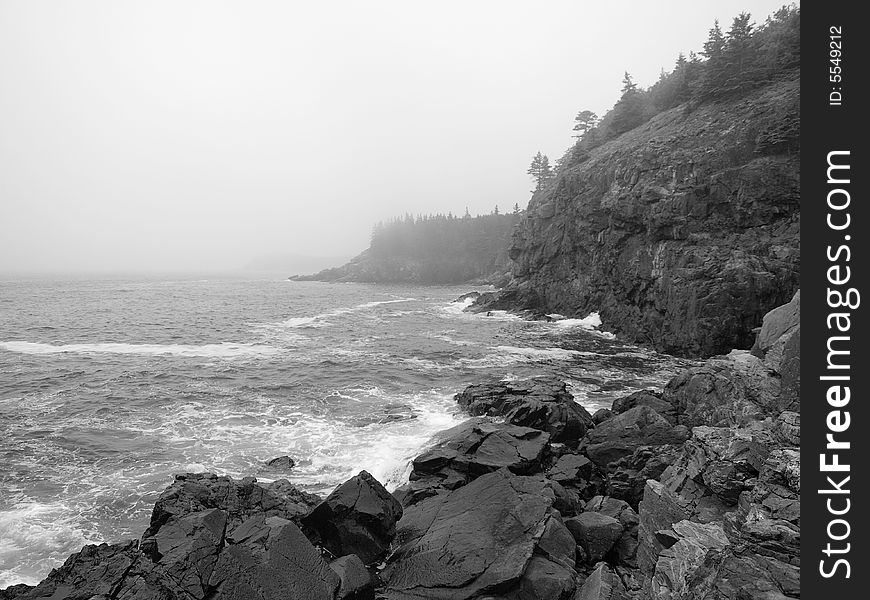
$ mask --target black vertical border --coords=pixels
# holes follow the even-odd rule
[[[801,591],[804,598],[838,599],[867,598],[870,575],[867,548],[867,489],[870,482],[867,465],[870,460],[870,415],[867,408],[870,367],[862,347],[869,343],[865,303],[870,303],[870,296],[862,297],[859,308],[830,308],[827,298],[828,288],[845,290],[850,287],[870,293],[864,282],[870,263],[867,240],[870,236],[870,216],[867,209],[867,113],[870,109],[863,79],[870,69],[866,40],[870,24],[859,16],[860,2],[814,0],[801,4],[801,301],[801,478]],[[841,411],[849,411],[850,427],[835,438],[850,442],[850,449],[838,452],[840,463],[850,464],[848,494],[831,495],[819,492],[831,487],[828,476],[841,483],[842,473],[823,473],[820,468],[820,454],[825,453],[828,411],[836,410],[827,403],[826,393],[831,382],[819,379],[827,374],[828,338],[832,335],[848,335],[849,368],[850,381],[851,401]],[[828,225],[827,192],[837,187],[848,189],[851,199],[848,211],[852,222],[848,230],[834,231]],[[837,261],[852,268],[850,283],[833,287],[828,281],[828,246],[835,250],[845,243],[851,250],[851,261]],[[850,182],[846,186],[827,183],[828,153],[834,151],[849,151]],[[831,81],[831,43],[837,27],[842,29],[841,82]],[[850,312],[852,330],[847,334],[828,330],[828,315],[833,312]],[[822,576],[820,560],[829,571],[838,557],[849,561],[849,578],[842,563],[831,578]],[[844,541],[829,540],[828,525],[834,519],[843,518],[850,525],[835,524],[831,530],[837,537],[850,533]],[[835,509],[842,509],[849,499],[850,510],[840,517],[830,514],[826,502],[831,497]],[[831,105],[830,93],[836,91],[842,92],[842,105]],[[827,544],[842,551],[849,544],[847,553],[825,555]]]

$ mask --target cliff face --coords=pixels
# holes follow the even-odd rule
[[[564,169],[550,187],[535,194],[514,236],[509,256],[513,259],[513,279],[495,303],[513,308],[578,315],[598,310],[605,323],[630,339],[649,344],[662,351],[684,355],[709,355],[752,346],[754,329],[768,310],[789,300],[799,286],[799,81],[795,79],[777,82],[739,98],[690,109],[684,106],[659,114],[649,122],[597,148]]]

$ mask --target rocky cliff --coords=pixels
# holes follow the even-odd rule
[[[794,76],[730,100],[697,106],[683,105],[657,115],[647,123],[569,161],[551,185],[535,194],[514,236],[509,255],[513,259],[512,282],[487,306],[581,315],[598,310],[607,325],[630,339],[676,355],[706,356],[753,345],[753,332],[767,311],[789,300],[799,284],[799,81]]]

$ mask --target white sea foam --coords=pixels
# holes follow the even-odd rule
[[[90,543],[98,543],[103,541],[97,534],[81,529],[72,516],[73,512],[63,503],[42,503],[26,501],[15,504],[9,509],[0,511],[0,589],[16,583],[37,584],[52,567],[59,566],[64,558],[49,559],[44,557],[59,554],[58,549],[65,550],[64,555]],[[31,557],[43,557],[35,562],[26,559]]]
[[[543,348],[525,348],[509,346],[498,346],[493,348],[495,352],[484,357],[475,359],[459,359],[458,364],[467,368],[480,369],[504,367],[520,363],[539,362],[566,360],[591,353],[555,347]]]
[[[52,344],[22,341],[0,341],[0,348],[12,352],[37,355],[43,354],[84,353],[97,353],[158,356],[164,355],[229,359],[234,358],[274,355],[282,351],[278,348],[265,345],[226,342],[217,344],[189,345],[179,344],[140,344],[118,343],[81,343],[56,345]]]
[[[396,298],[391,300],[373,301],[359,304],[352,307],[339,308],[312,316],[292,317],[280,322],[279,325],[292,328],[317,328],[333,325],[328,319],[384,305],[416,301],[416,298]]]
[[[474,297],[468,297],[461,301],[453,301],[441,307],[441,310],[447,313],[454,314],[463,314],[466,309],[474,303],[475,299]]]

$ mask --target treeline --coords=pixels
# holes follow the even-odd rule
[[[624,75],[620,99],[601,119],[593,111],[581,110],[576,117],[574,130],[578,139],[574,146],[550,169],[548,157],[537,154],[529,170],[539,187],[551,181],[561,166],[583,161],[588,151],[645,123],[657,114],[681,105],[691,110],[704,103],[726,100],[781,78],[793,77],[800,65],[800,7],[794,4],[780,8],[760,25],[753,23],[749,12],[735,16],[727,32],[715,21],[701,52],[678,56],[672,72],[663,69],[658,81],[647,89],[639,87],[627,71]]]
[[[420,281],[430,283],[448,283],[461,282],[488,277],[497,271],[506,269],[509,264],[507,250],[512,232],[521,212],[516,204],[512,212],[502,215],[497,206],[491,214],[472,216],[467,213],[462,217],[441,214],[414,216],[409,215],[386,222],[378,223],[373,229],[368,255],[374,260],[398,260],[413,265]]]

